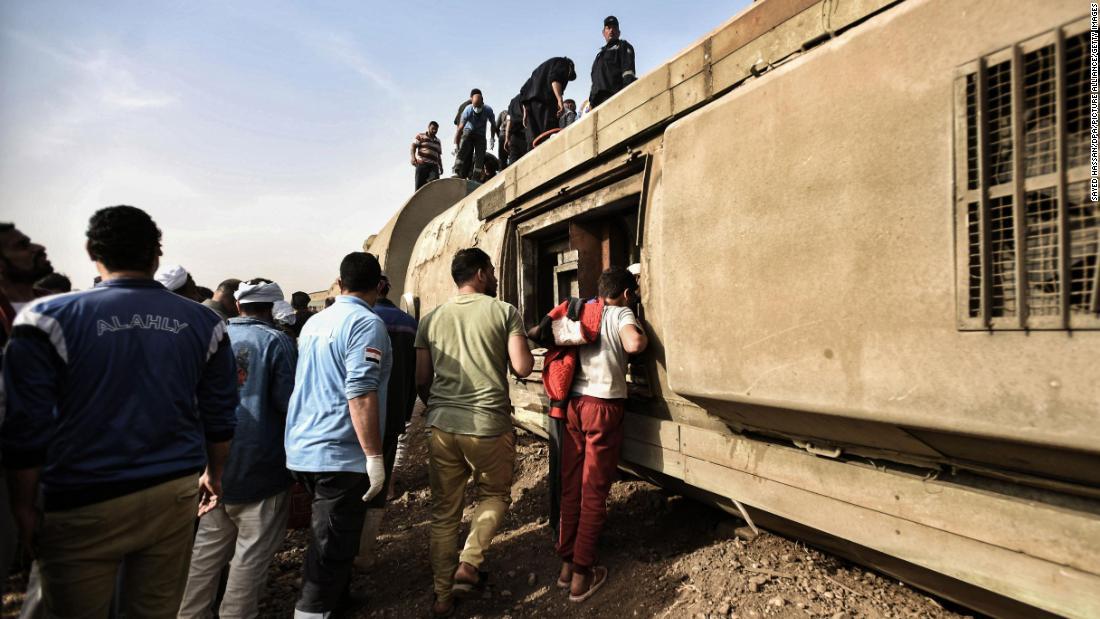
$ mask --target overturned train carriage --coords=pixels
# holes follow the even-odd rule
[[[573,125],[482,187],[447,179],[423,187],[366,247],[381,256],[408,311],[422,315],[453,294],[448,262],[456,249],[477,244],[496,258],[502,297],[518,306],[529,325],[567,295],[593,295],[603,267],[641,262],[642,314],[653,338],[649,351],[632,361],[624,467],[721,505],[745,504],[759,524],[796,535],[993,615],[1100,616],[1100,306],[1097,205],[1089,199],[1089,23],[1086,4],[1076,0],[764,0],[755,4]],[[538,430],[545,421],[546,402],[537,373],[511,387],[517,423]]]

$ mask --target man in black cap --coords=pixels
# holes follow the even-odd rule
[[[592,87],[589,99],[590,107],[594,108],[636,80],[634,48],[627,41],[620,39],[619,23],[615,16],[608,16],[604,21],[603,34],[606,44],[598,53],[594,61],[591,72]]]

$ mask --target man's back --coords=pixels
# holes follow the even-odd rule
[[[606,399],[625,399],[628,394],[625,378],[627,357],[620,335],[622,328],[629,325],[638,325],[637,319],[630,308],[605,305],[601,320],[599,341],[579,348],[579,365],[572,388],[573,393]]]
[[[416,347],[430,350],[435,375],[428,404],[429,411],[428,424],[448,432],[481,436],[495,436],[509,430],[511,426],[507,378],[509,337],[523,334],[522,322],[515,307],[483,294],[472,293],[459,295],[430,313],[421,321],[416,340]]]
[[[364,470],[365,460],[349,416],[348,400],[377,390],[380,412],[386,409],[386,389],[382,388],[389,379],[392,356],[384,324],[365,302],[355,297],[340,295],[332,306],[313,316],[305,325],[299,337],[299,354],[294,391],[292,395],[287,420],[286,437],[287,467],[296,471],[337,471],[360,472]],[[384,414],[379,421],[384,426]]]
[[[6,459],[45,462],[44,489],[48,504],[88,504],[107,495],[116,496],[132,482],[201,470],[206,460],[204,440],[225,441],[233,435],[237,394],[232,381],[233,361],[222,320],[209,309],[171,293],[153,280],[112,279],[91,290],[43,298],[30,305],[17,317],[6,375],[9,421],[3,431]]]
[[[288,336],[269,324],[251,317],[230,318],[228,331],[236,362],[240,403],[237,408],[237,427],[223,479],[224,499],[227,503],[243,503],[257,501],[281,492],[289,486],[290,478],[285,468],[286,458],[283,444],[288,403],[294,384],[294,374],[297,356],[293,341]]]

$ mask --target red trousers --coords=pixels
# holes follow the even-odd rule
[[[582,572],[595,564],[597,542],[606,518],[606,500],[616,476],[623,436],[622,425],[626,400],[607,400],[581,395],[570,400],[566,416],[566,427],[561,456],[561,495],[560,530],[557,551],[563,561],[570,562]]]

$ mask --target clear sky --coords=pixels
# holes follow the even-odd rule
[[[77,288],[88,288],[95,273],[82,248],[87,219],[98,207],[125,203],[149,211],[164,232],[164,263],[182,263],[201,285],[212,287],[224,277],[271,277],[289,292],[325,288],[334,280],[340,258],[382,227],[413,191],[413,170],[408,157],[410,139],[432,119],[441,122],[448,176],[454,112],[473,86],[483,89],[487,103],[499,112],[539,62],[562,54],[575,60],[579,75],[565,93],[580,102],[588,95],[591,60],[602,43],[602,18],[618,15],[624,38],[634,44],[640,74],[662,63],[750,4],[748,0],[721,2],[653,0],[592,3],[442,2],[169,1],[5,0],[0,7],[0,218],[12,222],[47,249],[56,270],[69,274]]]

